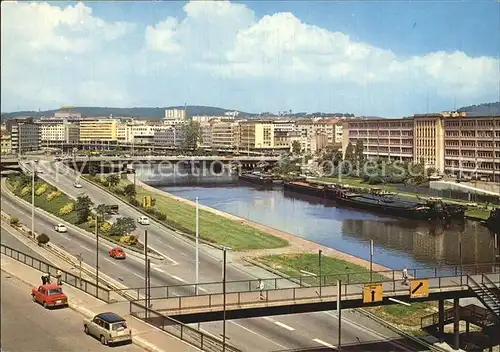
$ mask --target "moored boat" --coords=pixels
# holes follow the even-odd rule
[[[283,185],[284,189],[292,190],[293,191],[306,194],[320,197],[324,197],[325,193],[325,186],[310,183],[301,181],[291,181],[289,182],[284,182]]]

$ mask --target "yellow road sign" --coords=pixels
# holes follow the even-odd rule
[[[375,284],[366,284],[364,285],[363,296],[363,303],[369,303],[378,302],[383,300],[383,288],[382,283],[379,283]]]
[[[410,297],[413,298],[419,298],[428,297],[429,295],[429,280],[427,279],[416,279],[418,280],[413,280],[411,281],[410,290]]]

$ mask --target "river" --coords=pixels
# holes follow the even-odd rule
[[[197,196],[201,204],[282,230],[338,250],[369,260],[369,240],[374,239],[374,262],[393,269],[426,265],[460,264],[460,242],[462,249],[462,264],[493,262],[494,256],[493,235],[479,223],[468,221],[463,224],[454,224],[447,228],[439,223],[431,223],[398,219],[349,208],[337,207],[334,202],[293,192],[284,191],[280,186],[270,187],[263,187],[240,181],[226,173],[219,176],[160,176],[151,174],[147,169],[136,174],[141,180],[158,188],[187,199],[194,200]]]

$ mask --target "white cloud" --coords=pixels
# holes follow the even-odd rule
[[[400,56],[389,50],[355,40],[345,33],[335,32],[303,22],[292,13],[281,12],[259,18],[244,4],[221,1],[190,1],[183,6],[184,15],[177,17],[171,15],[156,23],[147,23],[137,33],[137,25],[123,21],[111,21],[95,16],[90,6],[81,3],[63,8],[45,3],[2,2],[2,109],[48,107],[53,108],[60,104],[83,105],[176,105],[184,103],[226,106],[250,111],[281,110],[287,108],[304,111],[322,110],[394,115],[418,112],[425,104],[422,97],[430,94],[434,106],[440,109],[450,109],[451,100],[460,105],[497,100],[500,93],[499,59],[491,57],[472,57],[462,52],[434,52],[419,56]]]

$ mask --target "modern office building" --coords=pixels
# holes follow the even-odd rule
[[[42,147],[47,144],[51,144],[51,142],[56,142],[73,143],[79,141],[79,125],[71,123],[40,123],[41,139]]]
[[[187,120],[187,111],[184,107],[184,109],[171,108],[173,109],[167,109],[165,110],[165,114],[164,123],[167,124],[172,124],[172,125],[185,123]]]
[[[115,119],[100,119],[102,120],[80,121],[80,142],[86,143],[90,143],[94,142],[104,144],[108,143],[112,144],[117,142],[117,131],[119,122]]]
[[[3,133],[1,136],[0,150],[1,154],[11,154],[12,152],[12,146],[11,139],[11,135],[6,133]]]
[[[160,130],[154,132],[153,142],[155,146],[164,147],[181,147],[184,140],[184,126],[169,126],[168,128]]]
[[[40,149],[40,143],[41,139],[40,132],[40,126],[31,118],[20,118],[18,119],[12,119],[7,122],[7,130],[10,131],[11,139],[11,150],[13,154],[20,154],[31,151],[35,151]]]

